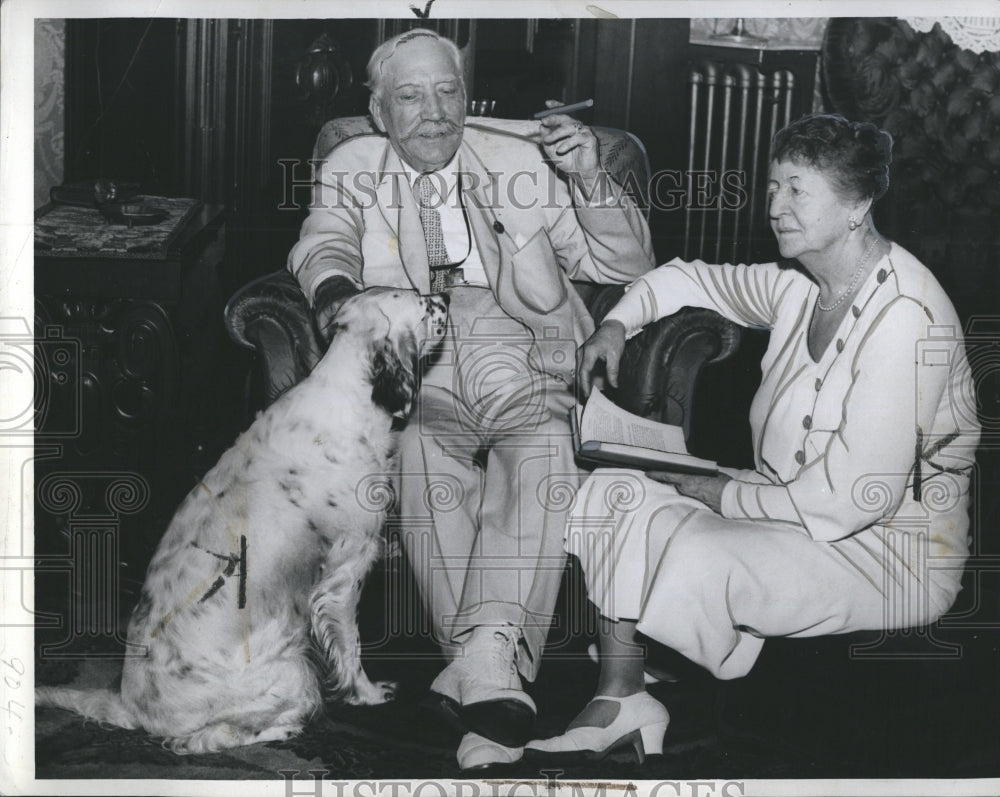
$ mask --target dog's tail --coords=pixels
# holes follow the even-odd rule
[[[137,727],[136,721],[124,704],[119,693],[106,689],[78,689],[58,686],[54,687],[40,686],[35,689],[35,705],[60,708],[73,711],[87,718],[132,730]]]

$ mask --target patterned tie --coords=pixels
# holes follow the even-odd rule
[[[419,214],[424,236],[430,270],[430,291],[434,293],[439,292],[448,287],[447,276],[449,260],[445,246],[440,215],[436,207],[437,197],[429,175],[421,174],[416,181],[418,192]]]

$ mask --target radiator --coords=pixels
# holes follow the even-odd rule
[[[689,67],[690,115],[684,245],[685,259],[701,258],[709,262],[753,262],[773,248],[773,237],[767,224],[766,183],[770,144],[776,131],[791,122],[796,90],[795,76],[788,69],[765,72],[755,65],[704,61],[694,61]]]

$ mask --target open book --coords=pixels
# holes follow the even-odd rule
[[[717,463],[690,455],[687,451],[682,428],[646,419],[623,410],[595,388],[584,406],[578,403],[571,412],[570,419],[574,450],[579,459],[600,466],[612,466],[651,470],[676,471],[691,473],[714,474],[718,472]]]

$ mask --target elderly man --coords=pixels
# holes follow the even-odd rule
[[[434,705],[467,731],[457,754],[462,768],[516,760],[534,722],[535,707],[520,678],[535,679],[565,563],[562,542],[568,494],[579,485],[568,428],[576,347],[594,326],[570,280],[629,283],[654,265],[645,218],[600,169],[595,134],[563,114],[546,118],[533,138],[464,127],[466,99],[459,51],[453,42],[422,28],[388,40],[373,53],[368,65],[371,117],[386,137],[361,136],[338,145],[318,168],[313,204],[288,262],[311,303],[320,331],[334,331],[336,311],[348,295],[373,285],[449,291],[451,325],[441,356],[426,369],[416,407],[401,437],[398,495],[403,542],[448,664],[430,687]]]

